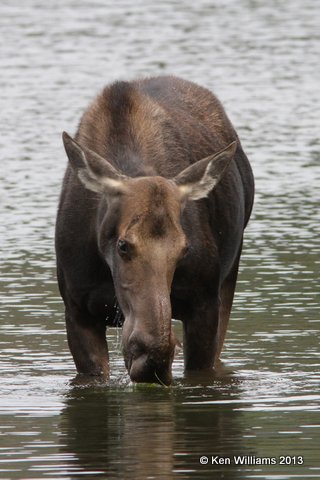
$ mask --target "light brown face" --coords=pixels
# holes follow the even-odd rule
[[[171,180],[156,176],[148,177],[130,178],[121,173],[106,160],[87,148],[80,145],[64,133],[64,144],[72,169],[85,187],[98,194],[105,211],[99,226],[98,243],[101,253],[111,270],[118,300],[125,317],[123,329],[123,345],[125,360],[131,379],[138,382],[158,382],[166,384],[171,383],[171,366],[174,352],[175,342],[171,326],[171,313],[170,292],[173,277],[177,263],[184,254],[187,247],[187,241],[180,222],[181,211],[186,201],[198,200],[207,196],[218,182],[226,170],[236,151],[236,141],[221,152],[196,162]]]
[[[123,332],[123,347],[125,360],[131,379],[135,381],[160,381],[167,384],[171,382],[171,365],[174,353],[175,341],[171,326],[171,309],[170,298],[171,284],[177,263],[183,256],[187,247],[187,241],[180,224],[181,200],[178,187],[172,182],[160,177],[147,177],[132,180],[128,183],[126,192],[122,195],[119,221],[113,261],[114,280],[118,300],[125,316]]]
[[[174,265],[186,246],[186,240],[180,221],[182,206],[181,198],[178,187],[171,181],[160,177],[141,177],[127,182],[126,188],[121,197],[120,216],[117,229],[118,237],[117,249],[120,257],[125,262],[145,261],[152,264],[161,262],[167,265]]]

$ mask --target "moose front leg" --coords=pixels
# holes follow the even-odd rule
[[[204,304],[199,307],[194,309],[193,315],[186,319],[183,324],[184,328],[184,352],[185,370],[187,371],[198,370],[206,370],[213,369],[218,345],[219,306],[218,301],[208,303]]]
[[[74,360],[78,373],[90,375],[99,375],[109,378],[109,363],[108,348],[106,338],[106,327],[104,322],[99,321],[95,318],[77,308],[73,308],[70,312],[66,311],[66,321],[68,344]]]

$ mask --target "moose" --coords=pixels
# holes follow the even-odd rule
[[[109,360],[106,333],[107,326],[116,326],[121,312],[123,354],[126,367],[132,382],[161,383],[167,385],[172,384],[172,363],[177,342],[172,327],[172,318],[182,320],[185,371],[214,370],[223,346],[234,295],[244,231],[251,213],[254,194],[254,183],[252,171],[239,139],[220,102],[210,91],[189,81],[172,76],[160,76],[129,81],[119,81],[106,86],[83,114],[75,138],[63,133],[64,146],[69,161],[64,177],[57,217],[55,238],[59,289],[65,305],[65,316],[68,342],[78,373],[109,378]]]

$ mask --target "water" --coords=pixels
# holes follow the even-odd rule
[[[320,478],[319,307],[319,186],[320,182],[319,127],[319,9],[316,1],[262,2],[258,0],[176,1],[76,1],[2,0],[0,14],[2,46],[0,88],[1,107],[0,234],[1,241],[0,410],[0,479],[78,479],[82,477],[116,479],[203,479],[222,478],[273,479]],[[121,357],[120,336],[115,329],[108,332],[112,363],[111,385],[74,383],[75,370],[66,342],[62,304],[56,286],[53,244],[55,214],[62,176],[66,162],[59,134],[63,130],[74,133],[82,111],[104,84],[110,81],[169,72],[203,84],[217,93],[237,129],[255,172],[257,193],[254,212],[247,232],[233,312],[223,357],[224,368],[211,383],[200,377],[184,378],[181,354],[174,363],[175,382],[171,388],[136,386],[129,383]],[[179,336],[182,329],[175,324]]]

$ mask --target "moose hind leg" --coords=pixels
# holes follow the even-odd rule
[[[219,307],[218,302],[216,299],[215,301],[198,306],[193,316],[190,316],[184,323],[184,346],[185,368],[186,371],[198,370],[207,370],[213,368],[217,349],[217,335],[219,316]]]
[[[222,351],[227,330],[232,307],[237,278],[241,251],[241,246],[240,251],[235,261],[229,274],[222,284],[220,294],[219,320],[218,335],[218,342],[216,354],[216,360],[218,360],[220,356]]]
[[[106,327],[103,322],[99,322],[88,314],[74,309],[72,312],[66,312],[66,321],[68,344],[74,360],[78,373],[90,375],[98,375],[109,376],[109,365],[108,348],[106,338]]]

